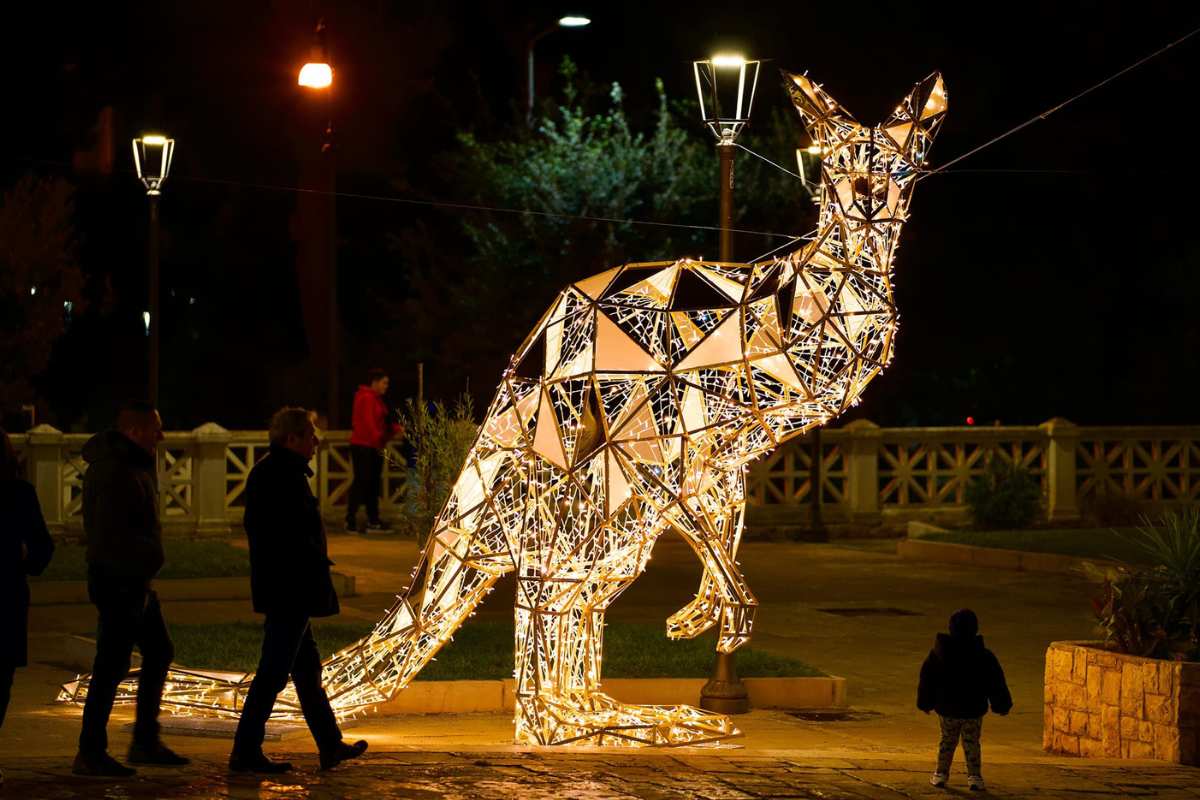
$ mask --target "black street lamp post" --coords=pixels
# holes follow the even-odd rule
[[[730,262],[734,260],[732,231],[733,225],[734,155],[736,138],[749,120],[755,92],[760,62],[747,60],[736,55],[717,55],[710,59],[692,62],[702,119],[715,137],[720,166],[719,195],[720,261]],[[700,708],[728,714],[747,713],[750,709],[747,689],[737,675],[734,654],[718,651],[711,676],[701,691]]]
[[[309,59],[299,71],[297,84],[314,95],[314,102],[323,103],[320,112],[324,119],[320,149],[321,155],[315,187],[322,196],[313,203],[320,206],[320,234],[315,237],[324,252],[317,256],[325,265],[323,280],[318,283],[324,287],[325,305],[323,310],[325,342],[327,395],[327,421],[331,430],[340,427],[340,391],[339,326],[337,290],[336,166],[334,141],[332,84],[333,74],[325,41],[326,24],[323,18],[317,21],[314,31],[314,40]]]
[[[535,95],[535,62],[534,51],[536,43],[546,36],[560,28],[576,28],[590,25],[590,19],[583,16],[569,15],[562,17],[553,25],[543,30],[529,39],[526,45],[526,73],[525,113],[527,126],[532,126]]]
[[[167,179],[175,147],[175,140],[159,134],[146,134],[132,141],[134,161],[138,176],[146,188],[149,207],[149,218],[147,252],[148,262],[148,309],[144,314],[144,322],[149,342],[149,355],[147,387],[149,402],[157,408],[159,399],[160,333],[160,273],[159,218],[158,201],[161,195],[161,188]]]

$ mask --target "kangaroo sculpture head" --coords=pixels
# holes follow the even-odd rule
[[[932,142],[945,116],[948,100],[943,78],[937,71],[919,82],[881,125],[874,127],[862,126],[819,85],[803,75],[784,72],[785,84],[791,98],[821,156],[820,197],[823,223],[836,216],[856,227],[866,223],[903,222],[916,177],[926,159]]]
[[[943,77],[937,72],[917,83],[886,121],[874,128],[861,125],[819,85],[805,76],[784,72],[785,86],[821,157],[820,208],[817,230],[802,247],[785,257],[755,264],[746,282],[747,366],[764,424],[764,449],[823,423],[857,402],[867,383],[890,361],[899,317],[892,298],[892,268],[900,230],[905,220],[915,182],[948,106]],[[774,290],[774,309],[764,303],[768,287]],[[756,456],[760,450],[742,450]]]

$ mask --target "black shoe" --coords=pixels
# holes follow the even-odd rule
[[[72,770],[73,774],[85,776],[96,777],[128,778],[136,775],[136,770],[122,765],[104,751],[92,752],[79,751],[73,763]]]
[[[364,739],[351,744],[340,742],[331,750],[321,752],[319,758],[321,770],[330,770],[342,762],[356,758],[361,755],[367,750],[368,744]]]
[[[179,755],[160,741],[145,745],[135,742],[130,747],[127,758],[128,763],[148,765],[180,767],[190,764],[190,759]]]
[[[354,533],[358,532],[356,520],[352,518],[347,518],[344,529],[346,533]]]
[[[261,751],[254,754],[247,754],[231,753],[229,760],[229,768],[231,772],[248,772],[272,774],[280,774],[292,771],[293,765],[289,762],[275,762],[270,760]]]
[[[392,529],[382,521],[371,521],[373,522],[368,522],[364,530],[368,533],[384,533],[391,532]]]

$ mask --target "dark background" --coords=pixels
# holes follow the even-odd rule
[[[146,129],[167,131],[179,145],[163,201],[163,415],[169,428],[186,428],[211,419],[231,428],[260,427],[282,402],[321,405],[324,379],[309,357],[300,307],[296,185],[320,142],[320,110],[295,85],[296,72],[308,55],[314,18],[324,15],[335,76],[338,189],[349,194],[449,200],[464,199],[439,165],[461,130],[487,137],[509,136],[520,116],[526,40],[564,13],[585,13],[594,21],[587,29],[557,31],[537,43],[538,95],[551,95],[563,54],[596,83],[621,82],[630,120],[650,125],[656,76],[674,99],[692,96],[690,61],[727,48],[767,60],[754,113],[760,119],[786,103],[774,69],[806,70],[865,125],[881,121],[915,81],[940,68],[949,88],[951,108],[930,162],[935,166],[1028,119],[1200,25],[1200,13],[1177,3],[789,3],[641,2],[568,3],[212,0],[208,2],[97,3],[7,10],[0,187],[27,173],[66,176],[76,185],[79,261],[94,296],[107,299],[74,320],[37,385],[41,418],[68,430],[104,426],[115,403],[138,390],[144,363],[145,196],[132,171],[128,139]],[[1037,423],[1058,415],[1082,424],[1195,423],[1200,259],[1196,217],[1195,109],[1199,35],[1048,118],[919,185],[897,262],[897,301],[903,317],[894,364],[852,413],[885,424]],[[485,405],[503,364],[485,359],[467,364],[444,351],[437,295],[416,297],[409,276],[424,251],[455,248],[460,211],[342,196],[337,205],[345,403],[361,370],[379,364],[393,373],[393,401],[416,393],[416,363],[425,362],[427,396],[447,398],[469,386]],[[518,324],[497,325],[494,338],[515,348],[559,286],[546,286]],[[773,243],[742,236],[736,255],[751,259]],[[461,270],[445,283],[446,294],[479,290]],[[812,228],[812,216],[795,219],[794,233]],[[580,263],[578,278],[608,266]],[[765,154],[789,165],[790,152]],[[112,125],[97,124],[110,106]]]

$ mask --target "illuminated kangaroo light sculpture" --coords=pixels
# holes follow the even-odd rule
[[[890,360],[897,322],[891,283],[892,263],[914,184],[948,104],[942,78],[936,73],[920,82],[880,128],[862,127],[807,76],[785,74],[787,90],[823,157],[818,231],[802,247],[786,256],[752,264],[681,261],[628,264],[571,284],[559,295],[512,359],[408,588],[369,636],[333,655],[325,665],[324,682],[335,709],[345,715],[386,701],[410,683],[504,573],[516,572],[515,739],[522,744],[687,745],[738,735],[728,717],[687,706],[639,706],[622,703],[600,692],[604,615],[612,601],[644,570],[658,536],[674,528],[688,541],[704,566],[697,597],[666,621],[670,638],[691,638],[719,623],[718,650],[730,653],[749,639],[756,601],[735,563],[744,514],[744,469],[750,461],[845,410]],[[235,714],[251,677],[180,671],[170,675],[164,704],[197,713]],[[64,688],[63,699],[78,701],[87,685],[85,678]],[[285,716],[299,712],[290,689],[277,706]]]

